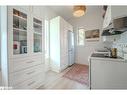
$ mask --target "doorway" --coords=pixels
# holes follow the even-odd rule
[[[73,65],[74,63],[74,33],[73,32],[69,30],[68,33],[68,62],[69,66]]]

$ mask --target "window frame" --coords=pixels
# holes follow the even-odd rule
[[[85,29],[82,27],[80,27],[76,30],[78,31],[77,34],[77,45],[80,46],[84,46],[85,44]],[[83,44],[80,44],[80,42],[79,39],[80,41],[79,37],[79,33],[80,31],[78,30],[83,29],[84,30],[83,37]]]

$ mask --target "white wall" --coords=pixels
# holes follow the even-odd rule
[[[102,30],[103,19],[102,17],[103,11],[101,7],[99,7],[97,8],[91,12],[87,11],[89,12],[86,12],[85,16],[79,18],[71,19],[69,21],[73,26],[74,27],[75,37],[76,50],[75,57],[75,63],[86,64],[88,64],[88,58],[92,52],[96,49],[98,49],[103,48],[106,44],[106,46],[109,44],[103,43],[101,42],[101,38],[100,37],[100,41],[96,42],[86,42],[85,40],[85,46],[77,46],[77,40],[76,42],[77,37],[76,39],[77,35],[77,30],[79,27],[83,27],[85,30],[100,29],[100,30],[102,33],[101,28]]]
[[[7,55],[7,6],[1,6],[1,10],[0,19],[1,22],[0,23],[1,31],[0,29],[1,36],[0,34],[1,38],[0,36],[1,45],[0,50],[1,48],[1,54],[0,55],[2,55],[1,58],[1,69],[2,75],[1,73],[2,79],[2,86],[8,86],[8,67],[7,60],[8,62]]]

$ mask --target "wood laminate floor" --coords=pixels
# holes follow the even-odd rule
[[[38,89],[57,89],[55,90],[60,89],[89,89],[89,87],[88,86],[77,82],[64,77],[63,76],[66,72],[72,68],[73,67],[68,67],[68,68],[63,71],[64,72],[58,73],[52,71],[48,71],[46,74],[46,80],[45,78],[46,82],[45,85],[42,86]]]

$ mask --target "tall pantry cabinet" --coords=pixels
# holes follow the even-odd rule
[[[71,25],[61,17],[59,16],[57,17],[56,17],[50,20],[50,59],[51,69],[56,72],[59,72],[63,70],[68,67],[69,63],[68,65],[68,32],[69,30],[73,32],[73,28],[72,25]]]
[[[9,86],[15,89],[34,89],[44,84],[44,43],[44,19],[40,16],[35,14],[33,10],[33,7],[29,7],[25,6],[21,7],[11,6],[12,7],[8,7],[8,58],[9,78]]]

